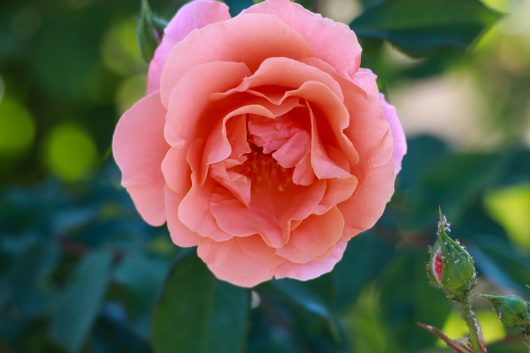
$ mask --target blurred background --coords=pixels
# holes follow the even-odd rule
[[[185,253],[171,244],[166,229],[146,226],[136,213],[126,192],[119,186],[119,174],[109,151],[112,133],[119,116],[145,92],[146,65],[139,52],[135,30],[141,1],[121,0],[1,0],[0,5],[0,352],[153,352],[151,323],[169,270]],[[483,290],[495,293],[515,293],[529,298],[530,268],[530,38],[530,0],[488,0],[483,3],[504,14],[465,50],[441,49],[420,58],[405,55],[398,45],[368,36],[362,38],[364,52],[363,65],[373,68],[389,101],[395,105],[409,138],[409,149],[393,201],[374,231],[352,240],[344,259],[333,273],[307,283],[280,281],[258,287],[255,292],[262,301],[249,313],[244,352],[356,352],[360,353],[407,352],[446,352],[444,346],[415,326],[418,320],[439,326],[454,339],[467,333],[464,325],[442,294],[429,286],[425,271],[428,244],[433,244],[438,204],[443,207],[453,225],[454,235],[462,239],[476,260]],[[480,300],[476,304],[492,352],[528,352],[524,345],[509,337],[491,309]],[[307,0],[303,5],[349,25],[370,3],[357,0]],[[185,0],[151,0],[152,10],[168,19]],[[234,15],[252,1],[229,1]],[[165,352],[163,345],[159,338],[154,351]],[[178,323],[167,322],[178,331]]]

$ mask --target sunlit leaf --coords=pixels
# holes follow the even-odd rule
[[[477,0],[386,0],[369,7],[357,18],[351,24],[351,28],[361,37],[385,39],[413,56],[423,56],[449,49],[466,49],[483,31],[494,23],[499,17],[498,13],[490,9]]]

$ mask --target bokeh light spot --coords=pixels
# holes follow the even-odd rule
[[[481,311],[477,313],[477,317],[482,326],[484,337],[486,344],[494,342],[502,339],[506,336],[506,332],[504,326],[499,320],[496,314],[492,311]],[[443,330],[447,336],[453,339],[457,339],[463,337],[468,334],[468,330],[466,324],[457,312],[452,312],[447,319],[443,328]],[[446,344],[440,342],[441,346]]]
[[[0,100],[0,154],[5,155],[12,155],[17,154],[26,150],[30,147],[34,139],[35,133],[35,126],[30,112],[21,104],[15,100],[5,96],[4,100]]]
[[[133,18],[113,25],[104,36],[101,51],[103,61],[108,68],[114,72],[121,75],[126,76],[140,72],[145,71],[146,65],[141,56],[139,48],[136,40],[135,27],[135,22]]]
[[[488,192],[485,197],[485,201],[486,207],[490,215],[504,227],[512,241],[518,246],[523,247],[530,250],[530,237],[527,235],[530,234],[530,218],[527,216],[530,209],[530,184],[521,184]]]
[[[76,126],[67,124],[56,126],[47,137],[45,148],[45,161],[50,171],[60,178],[67,181],[75,181],[86,177],[92,169],[97,157],[97,149],[90,135],[82,129]]]
[[[134,76],[123,81],[119,87],[116,94],[116,105],[119,113],[122,113],[132,106],[133,104],[145,95],[146,89],[146,76],[142,74]]]

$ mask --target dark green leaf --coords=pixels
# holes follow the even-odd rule
[[[371,233],[366,233],[358,236],[351,240],[341,262],[338,263],[332,273],[337,294],[336,304],[338,308],[342,308],[354,302],[365,287],[369,283],[382,273],[387,264],[391,261],[394,250],[393,244],[382,239]]]
[[[110,278],[109,274],[112,261],[111,255],[105,251],[101,251],[89,255],[80,262],[71,280],[65,290],[64,295],[52,320],[50,333],[52,340],[69,352],[75,352],[79,351],[96,318],[102,304]]]
[[[144,315],[150,311],[159,295],[169,268],[169,261],[165,261],[147,256],[140,253],[131,253],[118,265],[114,273],[114,279],[124,290],[121,296],[130,317],[134,320],[143,318]]]
[[[167,281],[162,295],[154,310],[152,333],[153,348],[156,353],[232,353],[241,352],[247,328],[247,321],[250,304],[248,290],[233,286],[227,283],[216,280],[203,263],[196,256],[190,255],[177,262]]]
[[[404,51],[414,56],[424,56],[450,48],[465,49],[488,27],[492,25],[500,16],[477,0],[386,0],[368,8],[357,18],[351,23],[351,27],[360,37],[377,38],[387,40]]]
[[[451,307],[449,302],[439,290],[429,286],[425,266],[427,259],[427,252],[401,248],[400,253],[389,266],[381,282],[381,288],[380,307],[384,316],[384,321],[389,328],[390,340],[392,347],[392,352],[419,352],[422,348],[429,347],[436,339],[428,333],[422,331],[416,326],[416,322],[425,322],[434,326],[441,327],[449,313]],[[416,333],[411,336],[411,332]]]

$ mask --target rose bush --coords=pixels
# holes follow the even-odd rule
[[[114,157],[123,174],[122,182],[145,221],[156,226],[167,223],[173,242],[182,247],[198,246],[198,255],[217,277],[237,285],[249,287],[270,279],[287,277],[308,280],[330,271],[341,258],[349,239],[373,226],[380,217],[394,190],[394,182],[406,150],[405,138],[395,110],[378,91],[376,77],[370,70],[360,68],[361,48],[354,33],[347,26],[325,18],[287,0],[269,0],[253,6],[232,19],[225,4],[211,0],[196,0],[182,7],[168,25],[149,68],[147,95],[122,115],[112,140]]]

